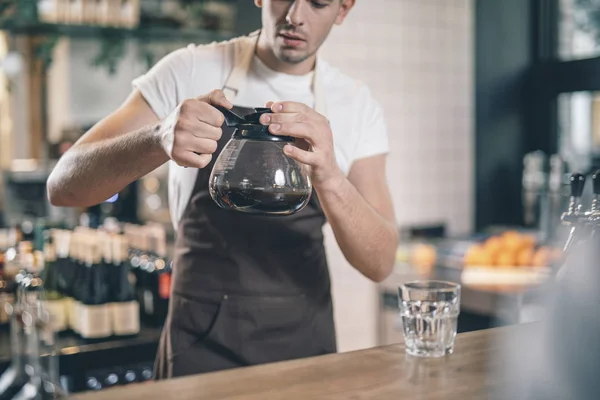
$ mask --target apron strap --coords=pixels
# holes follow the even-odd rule
[[[224,84],[222,88],[225,95],[230,102],[234,103],[239,93],[245,84],[247,75],[253,58],[260,31],[255,31],[243,39],[236,43],[236,46],[234,56],[234,66]]]
[[[234,66],[224,84],[222,88],[225,95],[230,102],[234,103],[239,93],[243,88],[246,82],[246,78],[252,62],[256,47],[261,31],[256,30],[237,43],[234,56]],[[321,114],[327,117],[327,109],[322,81],[321,80],[320,66],[318,56],[317,58],[312,86],[315,102],[315,110]]]
[[[313,85],[312,83],[315,106],[315,111],[326,117],[328,113],[327,112],[326,97],[324,91],[322,79],[322,74],[320,71],[320,64],[319,59],[317,56],[315,67],[315,71],[313,77]]]

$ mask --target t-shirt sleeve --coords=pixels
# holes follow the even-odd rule
[[[355,151],[353,159],[356,160],[382,154],[387,154],[389,151],[389,146],[388,131],[383,110],[381,106],[371,95],[369,89],[363,88],[360,97],[363,103],[361,112],[356,114],[361,116],[361,122],[356,125],[360,128],[359,139]]]
[[[193,72],[193,48],[191,44],[190,46],[176,50],[168,54],[159,61],[145,74],[133,80],[132,84],[142,95],[159,118],[163,119],[169,115],[188,95],[186,89],[191,81]]]

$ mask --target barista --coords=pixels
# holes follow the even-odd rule
[[[103,201],[164,163],[169,162],[169,202],[176,236],[171,304],[157,357],[156,377],[165,378],[336,352],[336,343],[329,274],[321,227],[328,221],[348,262],[362,274],[375,282],[385,279],[391,272],[398,240],[393,208],[386,182],[387,133],[382,110],[365,85],[355,81],[316,55],[333,25],[343,23],[355,0],[255,0],[255,5],[262,8],[262,30],[224,42],[183,48],[166,56],[146,74],[133,81],[134,90],[122,106],[91,129],[61,158],[48,181],[49,200],[56,206],[90,206]],[[208,193],[208,178],[215,160],[232,133],[223,125],[224,117],[214,106],[227,107],[242,115],[251,108],[266,106],[273,112],[260,118],[273,134],[293,136],[306,145],[284,149],[288,156],[310,167],[314,191],[310,203],[298,213],[285,217],[251,215],[218,208]]]

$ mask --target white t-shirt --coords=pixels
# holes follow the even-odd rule
[[[343,173],[348,174],[353,162],[359,159],[388,152],[387,130],[381,106],[372,96],[366,85],[349,77],[319,58],[319,75],[325,97],[325,102],[333,136],[336,160]],[[146,73],[133,81],[133,87],[139,90],[160,120],[166,118],[183,100],[201,96],[214,90],[222,88],[234,65],[234,46],[236,39],[203,45],[191,45],[168,54]],[[246,80],[245,86],[233,103],[239,106],[248,107],[264,107],[268,101],[296,101],[314,107],[314,97],[312,91],[313,72],[302,76],[285,74],[271,70],[258,57],[254,55]],[[170,190],[179,192],[179,188],[170,186]],[[183,209],[173,214],[180,216]],[[183,205],[171,205],[181,209]]]

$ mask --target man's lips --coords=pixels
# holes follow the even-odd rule
[[[281,37],[286,45],[297,46],[305,42],[305,40],[301,37],[293,34],[285,33],[281,33],[277,36]]]

